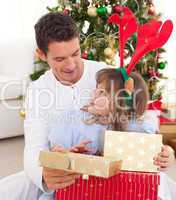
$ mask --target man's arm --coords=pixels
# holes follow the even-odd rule
[[[74,183],[75,179],[79,177],[79,175],[72,173],[64,172],[64,171],[47,168],[43,168],[39,166],[39,161],[38,163],[39,156],[39,152],[44,149],[48,149],[46,134],[41,135],[37,133],[45,133],[45,128],[44,121],[42,124],[40,120],[25,120],[25,140],[24,161],[24,167],[25,171],[30,179],[43,191],[48,192],[47,188],[51,190],[55,190],[69,185]]]
[[[44,133],[46,132],[44,123],[42,123],[42,120],[38,119],[26,119],[24,123],[25,139],[24,158],[24,168],[25,172],[35,185],[36,184],[41,190],[45,190],[43,189],[42,178],[42,167],[39,166],[39,162],[38,161],[39,157],[39,153],[41,150],[48,149],[48,147],[46,137]]]
[[[24,168],[25,172],[35,185],[36,185],[43,191],[48,192],[47,188],[48,189],[55,190],[62,187],[66,187],[68,185],[72,184],[78,176],[78,175],[73,174],[69,174],[62,171],[45,168],[40,167],[39,164],[38,159],[39,161],[39,155],[40,151],[46,149],[44,150],[49,149],[48,134],[48,127],[47,123],[45,119],[41,117],[43,113],[41,109],[37,110],[41,106],[36,104],[42,101],[36,100],[35,93],[33,90],[36,90],[35,85],[29,87],[28,91],[26,98],[26,118],[24,122],[25,141],[24,156]]]

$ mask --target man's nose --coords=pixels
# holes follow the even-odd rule
[[[73,58],[71,57],[70,56],[67,60],[66,65],[66,69],[71,70],[73,70],[75,67],[75,63]]]

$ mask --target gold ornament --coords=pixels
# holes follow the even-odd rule
[[[104,49],[104,55],[108,58],[112,58],[114,54],[113,50],[109,47],[108,47]]]
[[[20,110],[20,117],[25,118],[26,114],[24,109]]]
[[[128,57],[129,53],[128,49],[124,49],[124,58],[126,59]]]
[[[153,4],[151,4],[150,6],[149,4],[148,14],[152,16],[156,16],[157,14],[156,15],[156,10]]]
[[[111,63],[112,65],[112,59],[107,58],[106,57],[105,62],[110,65]]]
[[[37,49],[34,54],[34,60],[36,61],[40,59],[39,55],[37,51]]]
[[[91,7],[89,7],[87,11],[87,14],[92,17],[96,17],[97,15],[97,8],[93,6]]]
[[[64,11],[63,10],[63,8],[62,7],[58,7],[57,11],[60,12]]]
[[[115,68],[117,67],[115,60],[114,59],[111,63],[112,67]]]
[[[124,86],[128,93],[131,95],[134,89],[134,82],[133,78],[130,77],[129,79],[125,81],[125,85]]]

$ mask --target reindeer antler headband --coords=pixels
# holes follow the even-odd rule
[[[120,56],[120,68],[116,69],[121,72],[123,77],[126,83],[125,88],[129,90],[131,93],[134,87],[133,85],[133,81],[127,81],[129,80],[129,76],[132,71],[135,67],[136,63],[146,54],[158,48],[161,48],[168,40],[172,32],[173,28],[173,24],[171,20],[167,20],[163,23],[160,21],[152,20],[147,23],[143,25],[138,24],[137,19],[129,8],[124,6],[119,6],[120,10],[122,11],[122,15],[115,13],[110,16],[107,22],[111,24],[115,24],[120,27],[119,28],[119,44],[120,50],[119,48]],[[127,41],[136,31],[137,33],[137,42],[135,51],[127,68],[124,68],[124,53],[125,45]]]

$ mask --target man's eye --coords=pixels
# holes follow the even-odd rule
[[[57,59],[56,62],[61,62],[65,59]]]
[[[73,53],[73,57],[78,56],[80,54],[78,53],[74,54]]]

